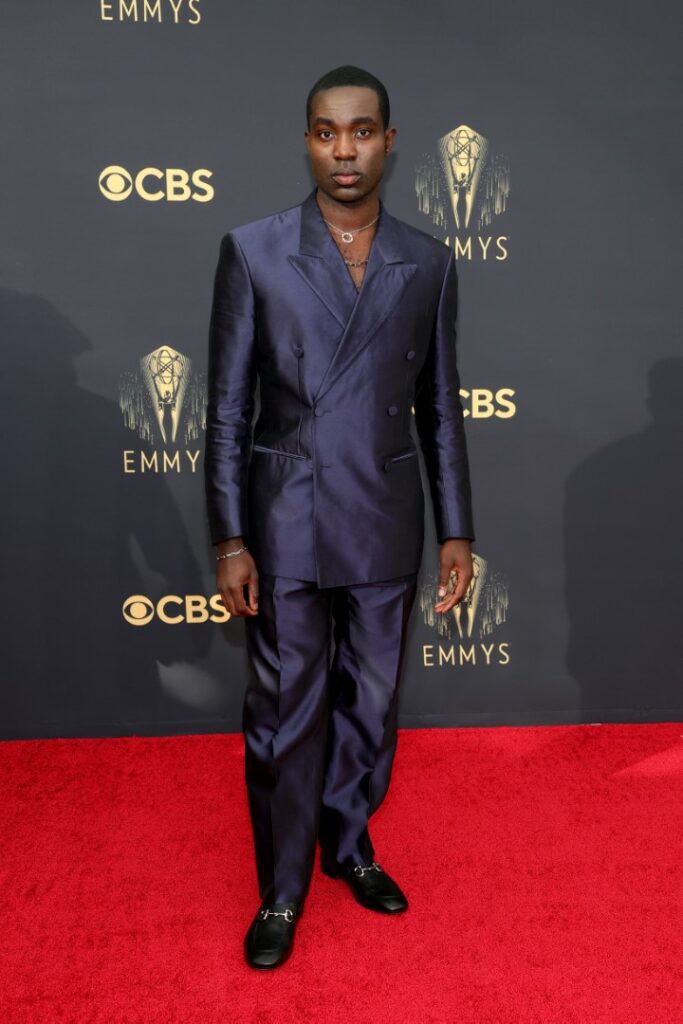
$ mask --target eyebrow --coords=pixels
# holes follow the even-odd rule
[[[349,123],[353,125],[361,123],[370,123],[375,124],[377,123],[372,116],[359,116],[351,119]],[[319,124],[334,125],[335,123],[333,119],[319,116],[314,119],[313,125]]]

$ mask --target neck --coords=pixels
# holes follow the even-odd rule
[[[346,203],[338,201],[329,196],[318,187],[316,191],[316,200],[324,218],[332,222],[338,227],[351,230],[356,229],[368,223],[378,216],[380,209],[379,197],[376,189],[357,200],[352,200]]]

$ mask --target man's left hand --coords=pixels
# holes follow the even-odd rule
[[[471,541],[466,538],[447,538],[442,545],[440,553],[439,592],[440,600],[435,603],[434,608],[437,613],[442,614],[447,612],[462,600],[467,591],[473,576],[473,567],[471,549]],[[453,570],[456,574],[456,583],[452,592],[448,592],[450,575]]]

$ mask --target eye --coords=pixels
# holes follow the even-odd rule
[[[361,128],[360,130],[359,128],[359,133],[361,132],[365,132],[369,135],[372,134],[371,129],[365,128]]]
[[[322,131],[318,133],[321,138],[325,135],[330,135],[332,134],[330,130],[322,130]]]

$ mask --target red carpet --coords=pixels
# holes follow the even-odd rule
[[[677,1024],[683,1020],[682,914],[683,756],[682,724],[656,724],[401,731],[390,795],[372,822],[378,861],[400,881],[412,904],[407,914],[394,918],[375,915],[357,905],[344,885],[316,872],[290,961],[274,973],[254,972],[242,962],[242,939],[258,903],[242,774],[241,735],[95,740],[10,741],[0,744],[1,863],[0,1018],[3,1024],[335,1024]]]

